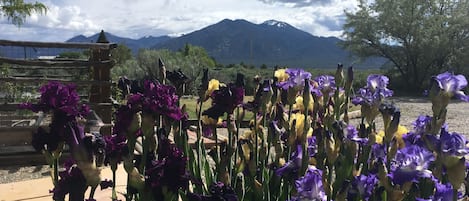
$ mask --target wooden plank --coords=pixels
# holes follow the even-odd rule
[[[84,81],[78,80],[80,81],[74,80],[58,79],[40,78],[20,77],[3,77],[5,78],[0,78],[0,81],[8,82],[25,83],[41,83],[51,81],[57,81],[65,83],[73,83],[79,86],[89,86],[93,85],[100,86],[110,86],[113,84],[109,81]]]
[[[66,78],[72,78],[76,76],[74,75],[52,75],[41,74],[35,75],[19,74],[13,74],[9,76],[15,78],[51,78],[55,79]]]
[[[14,111],[19,110],[19,105],[22,103],[5,103],[1,104],[0,102],[0,112],[9,111]],[[85,103],[88,105],[92,108],[108,108],[113,106],[113,104],[111,103]],[[0,117],[4,117],[2,116],[0,116]]]
[[[76,69],[88,69],[91,67],[87,66],[77,66],[73,67],[67,66],[11,66],[7,68],[21,70],[41,70],[46,69],[44,70],[57,69],[71,69],[75,70]]]
[[[35,152],[30,152],[28,153],[15,154],[5,155],[0,155],[0,166],[25,165],[46,165],[47,163],[44,156],[42,154]],[[69,155],[71,154],[67,154],[65,155]],[[67,156],[62,156],[65,157]]]
[[[9,127],[7,128],[0,128],[0,134],[1,138],[0,142],[0,146],[17,146],[28,145],[31,143],[32,137],[32,132],[38,128],[36,127]]]
[[[37,66],[58,67],[74,67],[85,66],[102,67],[106,67],[109,65],[114,63],[114,61],[112,60],[101,60],[103,61],[97,60],[92,61],[86,60],[64,60],[66,61],[60,60],[33,60],[15,59],[3,57],[0,57],[0,63],[4,63],[20,65],[27,66]]]
[[[117,47],[117,44],[113,43],[89,43],[67,42],[47,42],[25,41],[16,41],[4,40],[0,40],[0,46],[15,46],[28,47],[49,48],[67,48],[88,49],[100,49],[109,50]]]

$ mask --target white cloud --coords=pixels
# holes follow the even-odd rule
[[[340,29],[344,19],[343,14],[344,9],[355,9],[357,2],[353,0],[248,0],[167,0],[163,1],[145,0],[102,0],[98,1],[92,0],[82,0],[78,1],[66,0],[42,1],[50,8],[45,16],[34,14],[29,18],[24,26],[19,29],[7,23],[5,18],[0,18],[0,38],[7,39],[18,39],[29,38],[29,40],[47,40],[62,41],[78,34],[92,35],[102,29],[120,36],[136,38],[148,35],[182,34],[197,30],[226,18],[231,19],[245,19],[254,23],[260,23],[269,19],[273,19],[286,22],[296,27],[304,30],[314,35],[325,36],[340,36]]]

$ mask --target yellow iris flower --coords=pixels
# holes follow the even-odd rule
[[[286,73],[286,69],[279,69],[275,71],[274,74],[274,78],[275,76],[278,80],[278,82],[282,82],[286,81],[289,77],[290,76]]]
[[[201,118],[202,123],[205,125],[210,125],[212,126],[217,125],[221,125],[223,122],[223,120],[220,116],[217,120],[207,116],[208,115],[203,115]]]
[[[303,102],[303,96],[297,96],[295,100],[295,104],[293,104],[293,108],[294,110],[298,110],[302,112],[303,114],[305,109]],[[309,112],[310,111],[312,111],[314,106],[313,105],[313,98],[311,94],[310,95],[310,99],[308,107]]]
[[[208,100],[208,99],[212,93],[216,90],[219,90],[220,86],[224,86],[224,84],[219,82],[219,81],[215,79],[211,79],[209,82],[207,91],[206,91],[205,95],[205,99],[204,101]]]
[[[403,126],[399,125],[397,130],[394,134],[394,135],[396,138],[398,145],[399,149],[405,147],[405,143],[402,138],[403,135],[408,133],[409,132],[407,128]],[[385,134],[383,130],[380,130],[376,136],[376,143],[381,144],[382,144],[383,140]]]

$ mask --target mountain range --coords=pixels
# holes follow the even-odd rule
[[[218,63],[225,64],[231,64],[242,63],[258,66],[264,64],[268,66],[310,67],[319,68],[335,68],[338,62],[347,65],[352,65],[359,68],[376,68],[381,66],[385,60],[381,58],[375,58],[366,60],[360,63],[356,63],[357,59],[348,51],[339,46],[340,39],[336,37],[322,37],[314,36],[287,23],[274,20],[269,20],[259,24],[252,23],[243,19],[235,20],[226,19],[193,32],[176,37],[162,36],[148,36],[137,39],[126,38],[117,36],[111,33],[106,32],[107,41],[120,44],[124,44],[130,48],[135,55],[140,48],[151,49],[163,49],[178,50],[182,48],[187,44],[191,44],[205,48],[209,55],[215,59]],[[95,42],[100,34],[96,34],[88,37],[81,35],[75,36],[65,42]],[[21,54],[16,57],[22,57],[27,54]],[[39,53],[33,52],[31,56]]]
[[[226,19],[224,20],[194,32],[156,44],[153,48],[158,49],[165,48],[176,50],[184,46],[184,44],[190,44],[204,47],[210,56],[214,57],[217,61],[224,64],[242,62],[258,66],[264,64],[270,66],[279,65],[283,66],[308,67],[335,67],[338,62],[346,64],[350,64],[352,60],[348,51],[345,50],[338,46],[339,39],[335,37],[317,37],[283,22],[270,20],[260,24],[256,24],[243,20],[230,20]]]
[[[338,63],[363,68],[375,68],[381,66],[384,60],[379,58],[369,59],[361,63],[356,63],[357,59],[348,51],[338,45],[341,39],[334,37],[319,37],[298,29],[287,23],[274,20],[269,20],[259,24],[255,24],[242,19],[234,20],[224,19],[224,20],[196,31],[177,37],[170,37],[166,36],[154,37],[150,36],[137,39],[132,39],[120,37],[107,33],[108,40],[112,42],[125,44],[135,53],[141,48],[178,50],[189,44],[204,47],[211,57],[215,58],[217,62],[224,64],[239,63],[241,62],[257,66],[264,64],[271,66],[275,65],[297,67],[335,68]],[[67,41],[74,42],[84,42],[97,41],[98,33],[90,37],[86,37],[81,35],[73,38]]]
[[[160,36],[156,37],[152,36],[146,36],[138,39],[134,39],[122,37],[120,37],[108,32],[105,32],[106,37],[108,41],[113,42],[111,43],[123,44],[130,48],[135,55],[137,53],[139,49],[148,49],[159,43],[169,40],[171,38],[168,36]],[[83,35],[79,35],[67,40],[66,42],[96,42],[99,36],[99,33],[94,34],[94,35],[87,37]]]

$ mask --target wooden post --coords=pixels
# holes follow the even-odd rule
[[[110,125],[112,120],[112,115],[111,92],[111,85],[106,86],[102,86],[92,85],[90,92],[90,103],[96,103],[95,111],[107,126],[101,129],[101,134],[111,134],[111,129]],[[111,82],[110,71],[113,65],[111,61],[107,63],[93,66],[92,69],[93,73],[91,78],[95,81],[100,81]],[[90,60],[95,62],[106,61],[111,60],[110,55],[110,49],[93,49]],[[96,43],[109,43],[103,31],[102,30]]]

